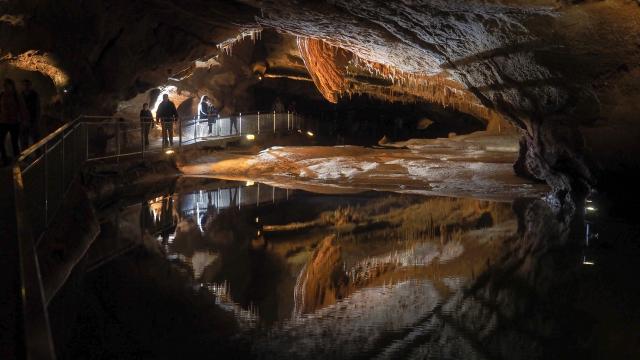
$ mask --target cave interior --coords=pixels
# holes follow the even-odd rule
[[[572,339],[561,338],[582,355],[601,358],[619,344],[616,355],[640,355],[637,336],[623,334],[639,323],[637,296],[625,295],[634,287],[621,280],[606,296],[625,300],[632,324],[621,325],[621,313],[594,299],[576,301],[581,306],[603,308],[612,323],[594,315],[591,333],[581,333],[570,301],[548,300],[554,290],[588,290],[566,278],[549,280],[565,271],[592,285],[614,275],[624,279],[630,269],[610,267],[619,259],[639,252],[633,214],[640,200],[640,0],[427,0],[405,1],[361,0],[234,0],[0,1],[0,79],[29,80],[40,97],[39,126],[41,137],[20,142],[24,156],[4,167],[2,181],[23,186],[14,174],[36,166],[61,128],[86,120],[86,156],[97,158],[80,176],[83,192],[91,204],[85,234],[62,240],[70,223],[58,218],[69,205],[60,199],[60,211],[45,219],[45,232],[35,234],[41,259],[43,297],[51,317],[51,328],[59,359],[122,344],[106,356],[178,356],[155,340],[126,338],[120,332],[134,321],[114,318],[131,316],[148,325],[141,327],[162,338],[148,323],[158,320],[166,328],[170,319],[156,317],[158,303],[143,315],[115,303],[101,304],[111,291],[123,302],[140,295],[135,309],[146,307],[137,285],[165,297],[163,306],[180,308],[184,328],[226,338],[257,318],[273,327],[291,316],[298,321],[272,330],[281,337],[271,345],[266,335],[232,344],[171,332],[183,346],[208,351],[235,351],[248,341],[247,357],[278,357],[291,340],[290,358],[306,356],[297,343],[303,335],[320,341],[315,346],[331,341],[313,332],[310,319],[317,316],[320,329],[334,329],[323,316],[354,316],[335,309],[340,303],[369,315],[360,304],[394,308],[368,291],[377,286],[400,286],[400,279],[430,279],[440,268],[404,269],[399,263],[430,257],[421,237],[428,237],[436,259],[457,258],[441,271],[473,280],[466,292],[440,280],[424,293],[448,294],[437,308],[415,323],[407,322],[407,332],[390,331],[387,339],[406,341],[394,345],[382,335],[359,351],[339,342],[358,340],[335,329],[336,358],[401,357],[425,358],[438,340],[452,344],[468,334],[461,357],[561,358],[570,354],[554,343],[563,324],[552,322],[553,310],[542,313],[550,332],[524,319],[532,314],[520,308],[497,311],[489,318],[464,306],[483,306],[486,311],[541,304],[566,312]],[[173,235],[162,235],[160,251],[141,233],[141,249],[94,272],[93,256],[113,238],[124,239],[121,222],[135,228],[126,211],[169,218]],[[601,257],[611,271],[587,276],[568,265],[565,255],[578,250],[572,239],[590,239],[594,227],[621,240],[602,240],[601,248],[615,248]],[[164,94],[175,104],[178,122],[175,138],[180,145],[165,151],[164,124],[151,125],[152,142],[163,143],[145,159],[140,110],[146,102],[156,117]],[[258,190],[255,211],[220,213],[220,200],[211,200],[236,184],[239,190],[228,192],[232,203],[255,182],[271,186],[273,206],[262,209]],[[232,124],[240,118],[236,139],[211,140],[211,118],[202,127],[205,141],[197,146],[197,119],[205,95],[232,139]],[[205,304],[203,294],[178,295],[186,273],[213,283],[216,301],[231,308],[236,320]],[[20,234],[19,196],[9,191],[6,234]],[[397,258],[398,250],[381,240],[400,235],[421,258]],[[413,343],[410,334],[421,326],[439,326],[458,335],[419,333]],[[7,356],[25,353],[20,336],[4,342]],[[197,190],[209,200],[193,200],[198,215],[187,221],[187,200]],[[535,351],[527,354],[505,338],[522,335]],[[278,191],[305,193],[279,208],[276,204]],[[142,160],[121,161],[120,151],[141,148]],[[156,287],[157,273],[140,269],[141,264],[171,275],[167,283]],[[183,146],[183,122],[192,121],[193,143]],[[424,228],[406,221],[415,211],[430,218]],[[214,206],[223,217],[200,221],[197,216]],[[273,136],[261,134],[261,122],[273,121]],[[101,336],[100,325],[110,338],[92,348],[88,343]],[[196,310],[221,328],[194,321]],[[276,133],[277,116],[283,116],[288,132]],[[87,334],[64,328],[66,320],[78,324]],[[501,253],[485,244],[495,238],[500,238]],[[134,282],[123,287],[118,282],[130,271]],[[1,113],[3,135],[13,120]],[[479,325],[483,321],[505,322],[488,330]],[[588,218],[598,211],[607,226]],[[123,128],[137,134],[131,140],[120,135]],[[25,175],[24,193],[29,197],[31,182]],[[599,264],[582,255],[581,266]],[[75,313],[74,302],[92,307]],[[369,192],[392,193],[386,201]],[[463,261],[462,247],[476,256]],[[11,136],[0,140],[9,153]],[[273,294],[269,286],[282,290],[288,297]],[[212,178],[213,184],[198,183],[198,178]],[[447,347],[439,358],[456,353]],[[148,255],[159,252],[171,262]],[[540,302],[524,299],[532,292]]]

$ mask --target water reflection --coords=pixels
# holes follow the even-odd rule
[[[637,318],[625,325],[611,303],[621,299],[635,305],[639,297],[626,294],[628,288],[639,288],[621,279],[633,271],[618,261],[621,255],[635,260],[639,250],[601,254],[602,233],[623,227],[605,228],[598,221],[595,201],[585,204],[585,213],[562,219],[540,200],[519,200],[512,204],[469,199],[430,197],[384,193],[324,195],[278,189],[266,185],[222,181],[182,179],[176,190],[127,207],[106,221],[119,230],[111,237],[136,242],[171,265],[171,271],[187,274],[190,291],[234,316],[238,329],[227,344],[250,352],[246,357],[275,358],[440,358],[482,359],[597,358],[612,351],[612,343],[594,336],[618,336],[623,345],[616,347],[617,354],[636,354]],[[153,266],[146,270],[161,281],[165,273]],[[614,278],[622,282],[619,288],[609,289],[606,279]],[[608,267],[610,274],[592,271]],[[112,272],[107,266],[99,271]],[[638,310],[626,313],[638,316]]]

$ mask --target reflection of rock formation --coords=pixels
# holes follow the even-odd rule
[[[351,235],[341,236],[341,247],[334,245],[335,240],[325,240],[320,244],[301,275],[311,268],[334,272],[338,258],[354,264],[347,266],[348,290],[337,291],[332,283],[331,293],[347,294],[335,303],[304,314],[279,328],[266,338],[257,341],[256,350],[267,353],[289,349],[285,357],[394,358],[422,358],[426,357],[475,359],[506,358],[535,359],[544,353],[544,346],[557,327],[549,313],[534,310],[541,299],[556,281],[545,277],[561,269],[543,270],[541,259],[551,246],[551,238],[558,245],[567,236],[565,224],[559,222],[544,204],[534,203],[525,207],[521,219],[522,236],[517,236],[513,213],[497,204],[464,199],[434,199],[426,203],[378,212],[392,223],[400,218],[408,229],[432,229],[426,243],[417,242],[413,234],[410,251],[379,252],[379,254],[353,263],[348,240]],[[413,221],[410,214],[423,215],[430,210],[432,215],[421,225]],[[499,257],[491,248],[501,248]],[[413,270],[404,276],[400,270]],[[318,259],[327,259],[320,267]],[[419,266],[431,270],[419,272]]]
[[[513,208],[519,219],[519,232],[501,242],[500,256],[494,258],[482,257],[478,260],[485,266],[466,276],[454,276],[439,269],[443,288],[435,277],[418,280],[402,281],[377,287],[360,288],[335,304],[316,310],[278,328],[266,337],[257,340],[254,350],[287,358],[327,358],[423,359],[428,358],[500,359],[634,358],[640,350],[630,330],[638,324],[638,311],[633,302],[638,297],[627,292],[631,285],[618,277],[635,282],[634,275],[620,272],[630,267],[610,263],[597,270],[593,270],[593,263],[583,263],[580,251],[582,236],[580,218],[559,217],[544,201],[516,201]],[[629,236],[624,227],[616,239],[621,240]],[[605,280],[619,282],[621,286],[613,286]],[[458,253],[454,246],[449,254]],[[448,263],[461,261],[450,258]]]
[[[295,291],[296,299],[294,313],[296,315],[313,311],[326,305],[334,303],[345,295],[344,293],[348,280],[342,269],[341,250],[334,237],[327,237],[318,245],[311,258],[299,276]]]
[[[486,268],[484,262],[493,257],[500,243],[515,233],[515,222],[507,204],[492,203],[470,199],[448,199],[434,198],[409,204],[396,196],[372,201],[361,207],[344,207],[320,214],[317,219],[304,223],[270,226],[268,230],[283,232],[312,228],[325,227],[340,234],[339,240],[333,235],[321,240],[299,274],[294,292],[295,302],[294,317],[308,314],[335,303],[364,288],[397,283],[410,278],[422,278],[467,277]]]

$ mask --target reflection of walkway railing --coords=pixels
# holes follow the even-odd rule
[[[162,136],[152,123],[118,121],[112,117],[82,116],[64,125],[23,152],[13,167],[13,179],[17,225],[17,242],[11,245],[17,247],[20,258],[20,273],[22,325],[20,338],[24,339],[26,358],[51,359],[55,357],[48,323],[47,313],[43,299],[42,283],[35,246],[55,216],[74,180],[87,161],[103,159],[118,159],[123,156],[140,155],[144,157],[145,153],[163,151]],[[173,139],[179,147],[213,140],[246,136],[251,139],[263,134],[282,133],[304,129],[304,119],[294,113],[274,113],[265,114],[249,114],[212,119],[176,119]],[[145,130],[149,128],[149,143],[145,144]]]
[[[244,206],[258,206],[282,200],[287,199],[289,195],[289,189],[282,189],[263,184],[250,184],[234,187],[229,187],[210,190],[202,190],[187,194],[180,194],[180,213],[185,216],[200,215],[203,211],[214,210],[218,212],[230,208],[236,208],[240,209]]]
[[[212,211],[218,213],[229,208],[235,208],[240,209],[244,206],[258,206],[289,198],[289,190],[276,188],[268,185],[248,183],[249,184],[236,187],[222,188],[211,190],[203,190],[192,193],[180,195],[180,212],[182,216],[193,217],[200,230],[203,231],[203,216]]]

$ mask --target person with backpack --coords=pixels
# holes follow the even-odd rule
[[[162,128],[162,138],[163,136],[162,144],[163,148],[169,146],[173,146],[173,124],[177,121],[178,117],[178,113],[175,104],[169,100],[168,94],[164,94],[162,102],[160,103],[156,112],[156,117],[161,124]]]

